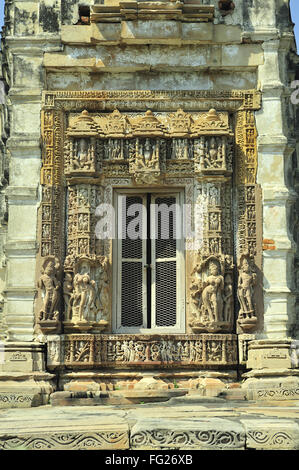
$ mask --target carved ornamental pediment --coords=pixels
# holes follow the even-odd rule
[[[176,161],[183,161],[190,167],[190,171],[200,174],[209,173],[226,174],[232,172],[233,149],[232,144],[232,133],[229,123],[228,113],[224,112],[217,113],[215,109],[202,113],[189,113],[180,108],[174,113],[154,113],[148,109],[144,114],[122,113],[116,108],[112,113],[91,115],[85,110],[78,116],[72,117],[66,134],[68,138],[65,144],[65,174],[70,177],[83,176],[93,177],[101,175],[106,167],[109,172],[109,161],[113,165],[121,161],[123,165],[123,171],[132,177],[135,184],[158,184],[167,172],[167,167]],[[179,166],[176,171],[180,171]]]

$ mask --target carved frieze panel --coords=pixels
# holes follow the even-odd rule
[[[62,365],[74,368],[91,367],[107,367],[128,368],[136,366],[165,368],[182,367],[192,367],[196,366],[202,368],[208,367],[233,366],[237,364],[237,336],[220,334],[184,335],[105,335],[99,336],[87,334],[88,335],[67,335],[48,337],[48,367],[53,368]]]

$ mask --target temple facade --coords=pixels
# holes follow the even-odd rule
[[[210,378],[225,388],[237,383],[245,390],[247,400],[299,398],[297,344],[299,349],[299,231],[297,132],[298,59],[288,0],[219,1],[215,0],[156,1],[74,0],[6,1],[1,55],[2,59],[0,233],[0,285],[1,289],[0,334],[0,407],[46,405],[53,392],[92,392],[106,390],[126,394],[166,391],[204,389]]]

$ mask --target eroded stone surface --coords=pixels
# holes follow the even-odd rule
[[[22,410],[0,410],[0,448],[7,449],[19,448],[28,449],[107,449],[158,450],[162,449],[225,450],[241,449],[280,450],[298,450],[298,406],[293,402],[286,402],[282,408],[277,402],[265,403],[261,406],[254,402],[248,403],[235,403],[217,398],[197,397],[177,397],[164,404],[144,404],[119,407],[107,406],[96,407],[92,406],[53,407],[49,406]]]

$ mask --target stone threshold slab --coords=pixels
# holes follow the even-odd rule
[[[173,403],[128,406],[60,407],[45,406],[33,409],[13,409],[0,411],[0,449],[57,450],[87,449],[102,450],[165,450],[169,449],[186,450],[245,450],[249,449],[270,450],[299,450],[299,419],[290,418],[290,412],[297,410],[292,402],[289,406],[272,403],[268,406],[262,406],[258,403],[245,403],[229,402],[219,399],[199,399],[195,401],[194,396],[191,403],[180,398],[173,399]],[[273,416],[263,414],[271,408]]]

